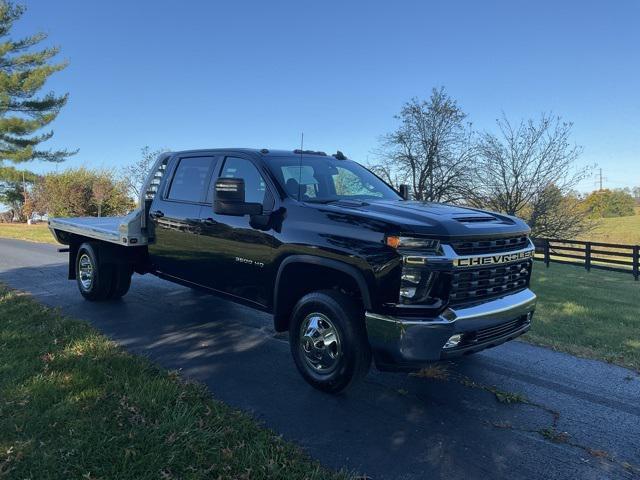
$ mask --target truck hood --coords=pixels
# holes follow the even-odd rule
[[[421,235],[436,236],[440,238],[490,236],[501,236],[523,234],[527,234],[531,231],[524,221],[515,217],[493,212],[458,206],[431,202],[380,200],[362,202],[358,201],[343,200],[322,206],[322,209],[341,213],[346,216],[354,216],[354,223],[362,225],[363,220],[369,219],[379,225],[382,223],[387,224],[388,233],[411,233]]]

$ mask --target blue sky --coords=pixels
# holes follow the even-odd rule
[[[51,147],[79,148],[81,152],[59,168],[84,164],[100,167],[117,167],[138,157],[141,147],[180,149],[232,146],[296,148],[304,131],[305,147],[333,152],[338,148],[356,160],[365,161],[375,148],[380,135],[395,128],[394,116],[407,98],[428,96],[433,86],[444,86],[468,114],[476,129],[491,129],[503,111],[511,119],[534,117],[551,110],[574,123],[574,141],[585,148],[580,163],[599,163],[610,187],[640,185],[640,2],[633,0],[611,2],[571,1],[470,1],[360,2],[130,1],[26,0],[28,11],[13,31],[16,36],[41,31],[49,33],[49,42],[62,47],[60,58],[69,60],[69,67],[51,79],[47,86],[57,92],[70,92],[70,101],[55,123]],[[35,164],[29,166],[40,172],[56,168],[51,165]],[[582,191],[593,189],[593,178],[580,185]]]

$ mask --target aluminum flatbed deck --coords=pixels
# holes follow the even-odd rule
[[[65,237],[59,232],[64,232],[104,241],[125,246],[138,246],[147,244],[147,238],[146,233],[142,231],[140,218],[142,213],[138,210],[125,216],[115,217],[84,217],[62,218],[50,218],[48,223],[54,237],[61,243],[65,244]]]

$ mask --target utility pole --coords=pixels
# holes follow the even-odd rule
[[[602,168],[599,168],[599,191],[602,191],[603,189],[603,181],[602,172]]]
[[[608,179],[607,178],[603,176],[603,173],[602,168],[599,168],[596,177],[594,184],[594,187],[598,187],[598,192],[602,192],[603,190],[603,182]]]

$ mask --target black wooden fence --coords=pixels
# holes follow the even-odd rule
[[[544,262],[548,267],[550,262],[584,266],[586,270],[600,269],[632,273],[636,281],[640,276],[640,245],[628,245],[560,239],[536,238],[534,242],[538,259],[541,255]]]

